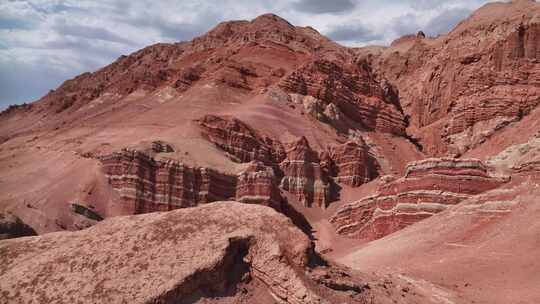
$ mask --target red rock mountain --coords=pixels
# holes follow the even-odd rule
[[[0,235],[11,237],[36,234],[41,236],[1,241],[0,290],[9,304],[38,295],[27,283],[38,279],[44,301],[66,301],[71,293],[90,302],[119,300],[128,296],[141,303],[174,303],[189,298],[189,303],[320,303],[348,302],[371,303],[540,303],[539,268],[533,257],[540,255],[536,205],[540,171],[540,4],[532,0],[486,4],[446,34],[428,38],[423,32],[399,38],[387,47],[348,48],[333,42],[310,27],[298,27],[271,13],[246,21],[223,22],[205,34],[188,42],[153,45],[121,58],[102,69],[75,77],[31,104],[10,107],[0,115],[0,212],[6,223],[0,226]],[[75,271],[86,274],[63,292],[55,291],[51,279],[70,280],[65,265],[78,265]],[[173,263],[180,274],[154,289],[130,274],[144,272],[153,283],[167,280],[166,263]],[[91,272],[104,282],[83,291],[78,284],[88,285]],[[107,244],[103,259],[96,259],[95,244]],[[376,283],[361,284],[364,275],[353,273],[370,271]],[[122,290],[112,298],[104,299],[113,285]],[[141,244],[124,251],[117,246],[125,242]],[[99,267],[118,270],[118,274],[103,273]],[[60,258],[78,248],[80,255]],[[40,277],[52,267],[57,270],[51,276]],[[215,252],[205,247],[206,240],[215,245]],[[160,241],[144,238],[156,234]],[[173,261],[189,261],[179,267]]]

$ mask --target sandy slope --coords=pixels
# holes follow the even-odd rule
[[[337,260],[356,269],[371,270],[382,273],[403,273],[417,280],[422,279],[444,287],[455,292],[459,297],[459,303],[538,303],[540,299],[540,287],[537,282],[540,278],[540,263],[536,260],[540,253],[539,241],[540,225],[536,219],[540,216],[540,206],[537,202],[540,194],[540,180],[514,181],[507,189],[497,189],[483,195],[482,201],[495,202],[504,201],[508,204],[504,211],[490,212],[474,209],[474,205],[478,203],[479,198],[473,198],[443,212],[384,238],[370,243],[350,254]]]

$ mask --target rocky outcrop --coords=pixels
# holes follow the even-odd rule
[[[279,190],[279,180],[274,173],[274,169],[257,160],[253,162],[243,171],[237,175],[223,173],[207,168],[190,167],[178,162],[170,160],[157,160],[141,152],[126,149],[100,158],[109,181],[110,185],[118,192],[122,201],[129,213],[136,214],[190,207],[235,197],[238,202],[270,206],[279,211],[283,211],[283,200]],[[83,210],[83,206],[76,206],[77,210],[86,214],[93,210]]]
[[[236,187],[236,176],[221,173],[211,169],[190,167],[174,161],[158,161],[141,152],[124,149],[123,151],[100,157],[106,175],[112,187],[118,191],[123,202],[132,214],[137,214],[158,211],[163,211],[192,206],[235,197]]]
[[[382,52],[359,55],[359,60],[369,60],[378,74],[388,79],[398,88],[400,101],[404,111],[410,118],[410,132],[424,147],[426,152],[431,155],[444,155],[461,154],[482,144],[498,131],[519,120],[540,104],[540,52],[538,48],[540,40],[540,25],[537,18],[540,7],[538,3],[533,1],[514,1],[503,4],[487,4],[461,23],[447,35],[434,39],[424,39],[412,38],[405,43],[401,40]]]
[[[378,163],[369,154],[368,149],[364,142],[349,141],[343,144],[329,147],[321,156],[321,163],[326,169],[336,182],[354,187],[357,187],[372,180],[378,176]]]
[[[432,158],[409,164],[404,177],[381,184],[376,195],[343,206],[330,220],[334,225],[338,233],[352,237],[372,240],[383,237],[402,228],[433,215],[472,196],[498,187],[508,180],[507,178],[493,176],[488,172],[488,168],[479,160],[473,159],[456,159],[448,158],[436,159]]]
[[[263,163],[255,161],[251,163],[248,168],[238,175],[236,190],[236,200],[243,203],[252,203],[270,206],[277,210],[282,210],[282,206],[283,200],[280,194],[278,180],[276,177],[272,168],[264,165]]]
[[[95,207],[76,202],[69,205],[72,213],[67,219],[61,219],[54,222],[65,230],[80,230],[88,228],[96,224],[104,219],[95,209]]]
[[[531,23],[521,23],[513,30],[503,40],[497,41],[493,49],[493,55],[492,59],[496,69],[501,70],[507,67],[515,65],[517,60],[523,60],[521,59],[535,61],[540,59],[540,23],[529,22]]]
[[[281,181],[281,188],[295,195],[300,202],[307,206],[315,205],[323,208],[327,207],[331,199],[331,186],[326,173],[321,167],[319,158],[317,153],[311,149],[307,140],[305,137],[301,137],[299,140],[286,144],[285,149],[287,156],[285,160],[281,162],[280,167],[283,172],[283,177]]]
[[[14,215],[7,213],[0,213],[0,240],[20,237],[37,235],[36,231],[22,221],[21,219]]]
[[[174,152],[174,148],[169,144],[163,141],[157,140],[159,141],[153,141],[151,144],[151,151],[154,153],[169,153]]]
[[[54,233],[41,236],[0,242],[0,287],[4,303],[58,302],[67,303],[76,299],[80,303],[200,303],[290,303],[294,304],[361,303],[374,300],[378,303],[414,303],[419,297],[402,298],[397,287],[388,288],[385,284],[368,282],[348,269],[328,264],[315,254],[313,243],[284,216],[267,207],[229,202],[221,202],[204,206],[167,212],[109,219],[83,231]],[[58,282],[62,282],[62,288],[58,288]]]
[[[249,162],[254,160],[261,161],[266,164],[280,163],[284,158],[284,150],[281,143],[270,138],[259,134],[245,123],[233,117],[223,117],[212,115],[207,115],[196,121],[201,128],[205,137],[217,146],[227,152],[232,159],[241,162]]]
[[[104,219],[103,218],[100,214],[93,210],[93,208],[89,207],[76,203],[72,203],[71,205],[70,203],[71,210],[75,213],[83,216],[84,217],[94,221],[101,221]]]
[[[248,125],[235,118],[207,115],[197,121],[207,139],[215,144],[227,153],[233,159],[240,162],[256,161],[241,178],[245,180],[239,188],[241,193],[237,195],[237,200],[241,200],[238,195],[243,195],[243,188],[254,190],[253,186],[246,185],[246,181],[255,182],[247,177],[256,170],[262,170],[259,177],[265,180],[262,184],[269,185],[278,180],[281,188],[293,194],[306,206],[317,206],[326,208],[333,197],[332,183],[337,182],[356,187],[375,178],[378,174],[379,167],[377,161],[369,154],[368,147],[361,139],[330,147],[321,153],[312,150],[306,138],[302,137],[296,141],[285,144],[265,136],[260,135]],[[306,96],[303,100],[304,105],[309,104],[307,108],[312,110],[311,115],[321,120],[331,117],[316,109],[317,105],[314,97]],[[303,96],[291,94],[291,98]],[[267,195],[275,191],[266,191]],[[322,116],[317,116],[319,112]]]
[[[536,160],[532,161],[521,163],[513,167],[512,168],[513,173],[517,174],[518,175],[536,178],[536,179],[540,179],[540,160]]]
[[[493,156],[486,162],[491,166],[495,167],[502,171],[513,175],[525,177],[540,178],[540,131],[531,137],[526,142],[518,144],[511,145],[496,155]]]
[[[362,63],[348,64],[338,63],[327,60],[315,60],[304,65],[283,79],[278,85],[288,93],[311,96],[323,102],[322,108],[326,108],[328,104],[333,104],[350,119],[359,123],[363,128],[401,135],[405,134],[406,122],[399,106],[392,93],[388,91],[387,87],[378,82],[372,73],[369,66]]]

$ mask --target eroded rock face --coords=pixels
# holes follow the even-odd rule
[[[282,204],[283,200],[280,194],[278,180],[275,175],[274,171],[271,167],[267,166],[260,162],[255,161],[250,164],[248,168],[238,175],[236,190],[236,200],[245,203],[252,203],[266,205],[270,206],[277,210],[282,210]]]
[[[390,290],[382,296],[376,292],[377,285],[371,288],[348,270],[328,265],[314,254],[312,242],[284,216],[267,207],[229,202],[221,202],[200,207],[157,213],[109,219],[84,231],[56,233],[30,238],[4,241],[0,243],[0,287],[5,303],[31,303],[37,299],[41,302],[72,302],[74,298],[80,303],[118,303],[126,301],[130,303],[221,303],[232,299],[236,303],[364,303],[369,299],[380,299],[381,303],[390,303],[389,297],[396,291]],[[62,282],[62,288],[57,288],[58,282]]]
[[[304,205],[309,206],[314,205],[325,208],[327,207],[331,199],[331,186],[329,182],[328,177],[321,167],[319,158],[317,153],[311,149],[307,140],[305,137],[301,137],[299,140],[286,144],[285,149],[287,156],[285,160],[281,162],[280,167],[284,175],[281,181],[281,187],[285,190],[295,195]]]
[[[374,179],[374,178],[378,176],[377,168],[378,166],[375,160],[369,155],[368,150],[363,142],[348,141],[344,144],[329,147],[327,151],[322,154],[321,158],[330,175],[335,177],[334,180],[339,183],[355,187],[359,186]]]
[[[482,144],[496,132],[519,120],[540,104],[540,54],[538,46],[540,42],[540,26],[538,19],[539,3],[532,1],[514,1],[510,3],[485,5],[457,26],[454,30],[444,37],[427,42],[428,38],[422,39],[403,39],[378,55],[370,57],[377,71],[397,86],[399,91],[400,102],[404,110],[410,117],[410,123],[414,128],[410,129],[414,136],[419,138],[427,153],[431,155],[462,154],[468,150]]]
[[[232,117],[222,117],[211,115],[207,115],[197,121],[208,140],[214,143],[237,161],[244,162],[255,160],[257,164],[251,166],[245,174],[240,176],[243,180],[242,185],[237,186],[240,192],[250,189],[255,191],[254,196],[260,190],[254,190],[256,186],[247,184],[248,182],[259,183],[254,179],[248,177],[254,174],[254,170],[262,170],[257,179],[264,179],[263,184],[270,185],[277,181],[282,189],[291,193],[306,206],[316,206],[326,208],[332,200],[334,195],[332,184],[336,182],[356,187],[375,178],[378,174],[378,164],[369,153],[366,145],[361,139],[330,147],[321,153],[311,149],[308,141],[304,136],[293,142],[284,144],[274,139],[261,135],[243,122]],[[290,98],[301,98],[304,105],[308,104],[308,108],[314,111],[309,113],[316,118],[319,113],[323,113],[325,119],[330,119],[322,112],[322,108],[317,110],[318,104],[314,97],[292,94]],[[266,196],[276,191],[272,190],[265,190]],[[245,194],[237,193],[237,201]],[[262,169],[263,165],[269,167]]]
[[[129,213],[136,214],[190,207],[235,197],[238,202],[270,206],[279,211],[283,211],[282,204],[284,203],[278,187],[279,181],[272,168],[259,161],[254,161],[243,171],[237,175],[223,173],[207,168],[190,167],[174,161],[163,161],[157,160],[142,152],[124,149],[120,152],[101,157],[103,168],[109,180],[110,185],[118,192]]]
[[[327,105],[333,104],[350,119],[359,122],[363,128],[401,135],[405,134],[406,122],[403,114],[398,104],[386,87],[377,81],[375,76],[371,72],[370,67],[362,62],[346,64],[342,62],[335,62],[328,60],[315,60],[304,65],[283,79],[279,84],[281,88],[290,93],[313,97],[323,102],[319,107],[326,109]]]
[[[432,158],[409,164],[405,176],[380,185],[376,195],[343,206],[330,220],[334,225],[338,233],[352,237],[372,240],[383,237],[389,234],[446,209],[451,205],[455,205],[467,198],[498,187],[507,181],[507,178],[489,175],[488,169],[480,160],[472,159]]]
[[[101,157],[103,168],[111,186],[118,191],[123,202],[132,214],[137,214],[158,211],[163,211],[194,206],[206,203],[235,197],[236,187],[236,176],[224,174],[211,169],[203,168],[193,168],[174,161],[157,161],[142,152],[124,149],[123,151]]]
[[[12,238],[16,238],[26,236],[30,236],[37,235],[34,229],[33,229],[16,216],[8,213],[0,213],[0,240]]]
[[[533,161],[532,161],[521,163],[511,168],[516,175],[523,175],[521,176],[531,177],[536,179],[540,179],[540,160],[535,160]]]
[[[270,138],[259,134],[245,123],[233,117],[223,117],[212,115],[207,115],[196,121],[203,131],[203,134],[213,143],[228,153],[230,157],[239,162],[249,162],[255,160],[264,162],[266,164],[278,163],[284,159],[284,151],[281,143]]]

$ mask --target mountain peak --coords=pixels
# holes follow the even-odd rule
[[[204,36],[219,37],[223,39],[228,39],[234,37],[243,36],[250,33],[259,32],[282,32],[291,32],[295,30],[295,26],[294,26],[286,20],[281,17],[271,13],[266,13],[255,18],[249,21],[247,20],[240,20],[221,22]]]
[[[289,22],[283,18],[279,16],[272,13],[267,13],[259,16],[250,21],[254,24],[278,25],[280,25],[292,28],[293,27],[295,27]]]

